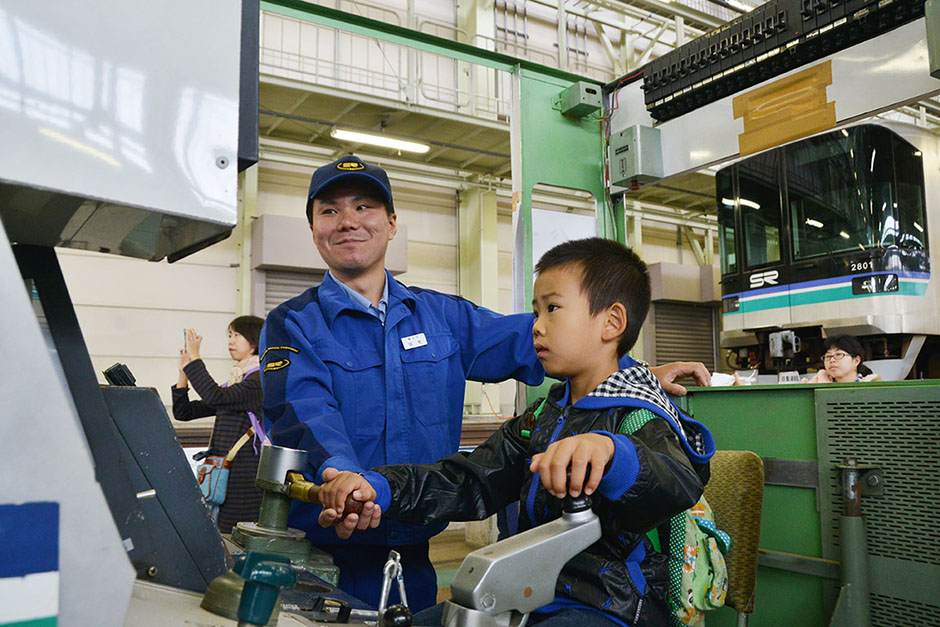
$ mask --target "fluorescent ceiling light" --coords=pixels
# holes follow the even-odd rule
[[[840,231],[839,233],[840,237],[841,237],[845,239],[850,239],[850,235],[844,231]]]
[[[339,140],[372,145],[384,147],[403,151],[423,154],[429,152],[430,146],[426,144],[398,139],[378,134],[372,134],[336,128],[331,130],[331,137]]]
[[[824,225],[823,223],[817,220],[810,218],[805,220],[805,224],[818,228],[822,228]]]
[[[923,232],[924,228],[917,223],[918,222],[913,222],[913,225],[918,231]]]
[[[739,198],[740,205],[753,208],[753,209],[758,210],[760,209],[760,204],[756,202],[743,198]]]

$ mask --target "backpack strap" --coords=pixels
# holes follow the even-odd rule
[[[679,623],[675,613],[678,596],[681,592],[681,584],[682,566],[684,559],[686,529],[685,524],[686,512],[681,512],[670,519],[664,524],[647,532],[647,536],[656,552],[668,555],[669,583],[670,624],[676,627]],[[618,433],[629,435],[636,433],[650,421],[658,417],[655,413],[645,409],[637,409],[628,414],[621,423]],[[669,531],[665,547],[661,546],[663,538],[661,532],[665,526]]]
[[[638,409],[629,413],[621,423],[617,433],[629,435],[636,433],[651,420],[659,416],[648,410],[642,409]],[[657,552],[663,553],[661,538],[659,528],[654,528],[647,532],[647,536]],[[677,526],[675,525],[668,525],[671,527]]]

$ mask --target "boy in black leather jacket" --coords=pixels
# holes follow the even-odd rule
[[[459,453],[434,464],[381,466],[361,475],[326,469],[320,495],[324,505],[319,524],[334,527],[341,537],[348,537],[355,529],[376,524],[382,515],[417,525],[443,521],[483,519],[516,500],[520,501],[519,531],[560,517],[564,495],[594,494],[593,508],[601,520],[602,539],[567,563],[556,584],[556,601],[533,614],[529,623],[595,625],[668,626],[670,622],[666,593],[669,579],[666,556],[655,551],[646,533],[697,502],[708,479],[708,462],[714,451],[714,442],[706,427],[680,414],[647,368],[639,363],[618,370],[618,361],[634,344],[650,306],[650,282],[646,267],[636,254],[616,242],[595,238],[565,242],[546,253],[536,266],[533,339],[535,350],[547,373],[564,380],[470,454]],[[343,504],[348,495],[367,503],[361,514],[343,515]]]

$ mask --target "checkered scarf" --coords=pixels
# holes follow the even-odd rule
[[[693,450],[700,453],[704,453],[704,442],[695,429],[691,435],[684,429],[682,416],[666,394],[658,380],[648,368],[639,365],[614,372],[596,388],[588,396],[609,398],[624,397],[629,397],[641,400],[661,408],[672,420],[677,427],[682,437],[688,441]]]

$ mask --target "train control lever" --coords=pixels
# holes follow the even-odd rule
[[[452,598],[445,602],[443,621],[444,627],[523,627],[532,611],[554,600],[557,578],[565,564],[574,556],[601,538],[601,528],[599,520],[592,510],[590,496],[565,497],[563,517],[470,553],[463,561],[451,585]]]

